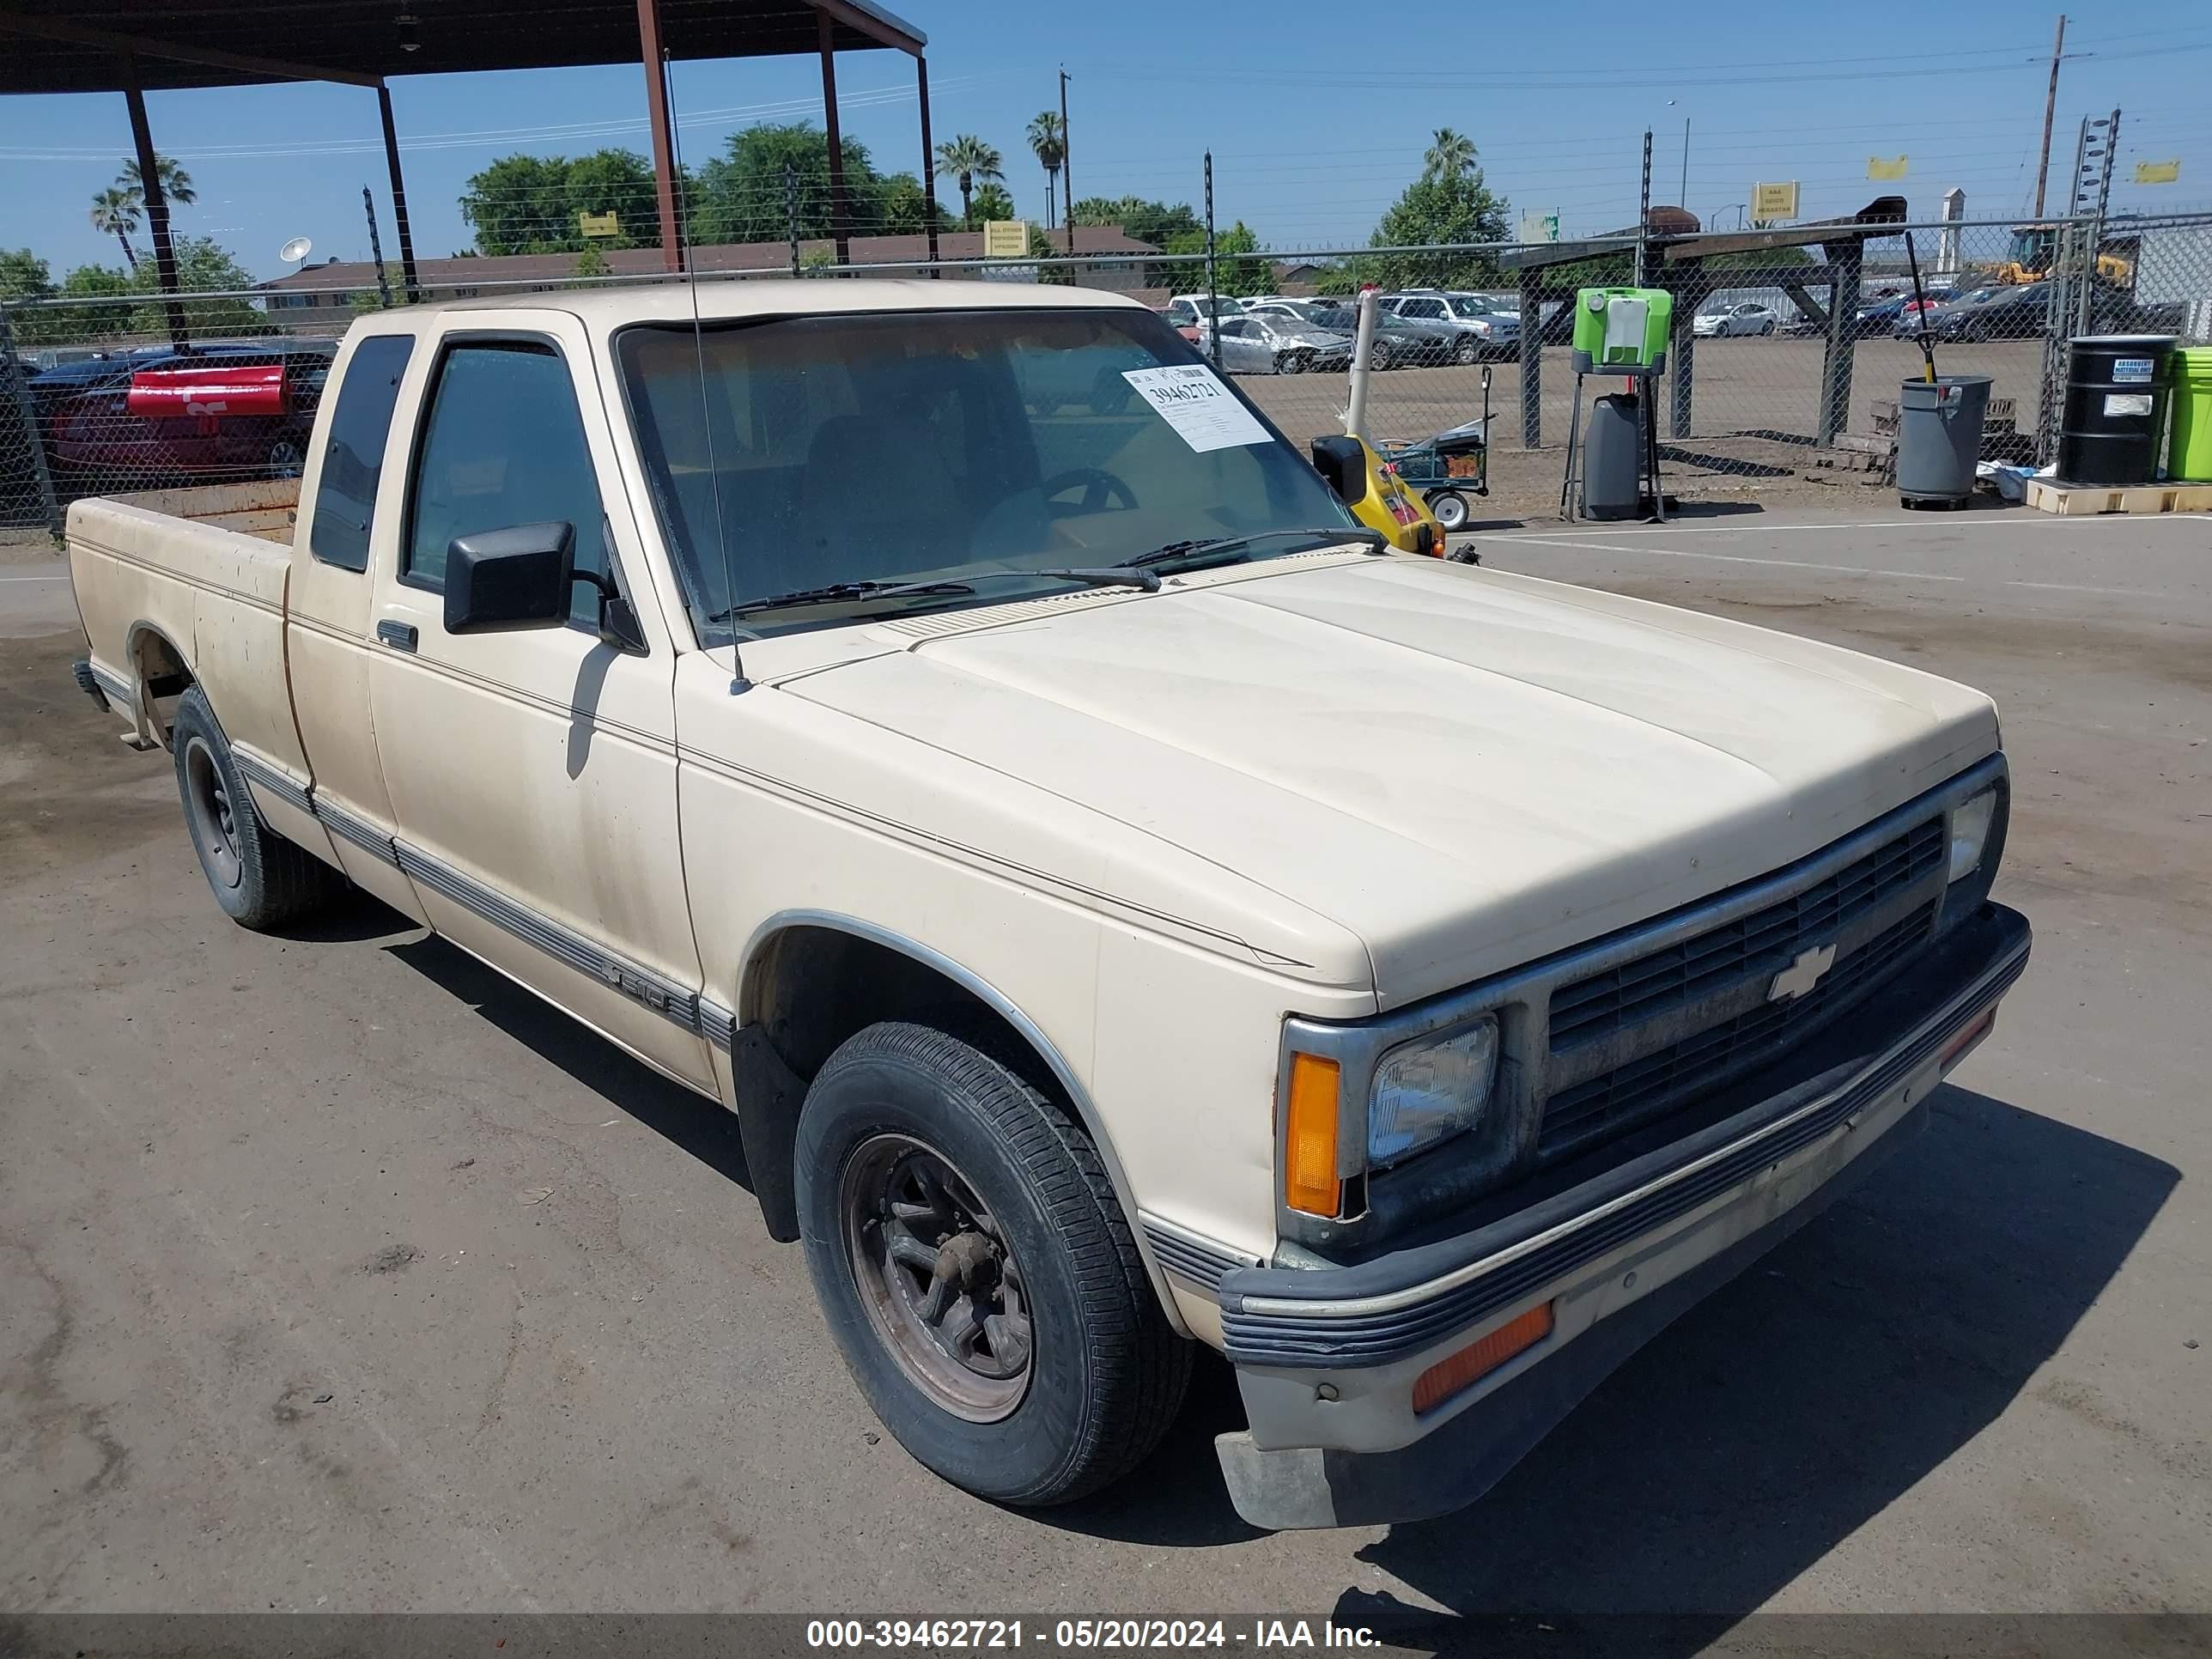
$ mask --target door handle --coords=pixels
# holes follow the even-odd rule
[[[416,625],[384,619],[377,624],[377,635],[381,643],[394,649],[412,653],[417,649],[418,630]]]

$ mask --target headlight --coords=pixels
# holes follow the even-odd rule
[[[1977,793],[1954,809],[1951,815],[1948,879],[1954,883],[1975,872],[1980,866],[1994,817],[1997,792],[1992,787]]]
[[[1376,1069],[1369,1103],[1368,1159],[1370,1168],[1384,1168],[1446,1139],[1474,1127],[1480,1121],[1492,1099],[1498,1063],[1498,1030],[1496,1018],[1489,1016],[1443,1040],[1406,1044],[1383,1056]]]

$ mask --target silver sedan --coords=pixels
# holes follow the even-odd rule
[[[1289,374],[1344,369],[1349,367],[1354,343],[1351,337],[1279,317],[1250,315],[1223,318],[1219,325],[1219,364],[1231,373]],[[1200,349],[1209,347],[1207,325],[1200,321]]]

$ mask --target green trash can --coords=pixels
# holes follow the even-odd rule
[[[2166,453],[2166,470],[2169,479],[2191,482],[2212,482],[2212,346],[2178,348],[2169,355],[2168,371],[2172,385],[2170,434]]]

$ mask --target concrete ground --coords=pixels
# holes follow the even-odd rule
[[[798,1254],[764,1238],[727,1122],[460,955],[361,903],[310,936],[256,937],[220,916],[187,850],[165,757],[130,754],[67,678],[80,640],[54,567],[23,552],[0,564],[0,1611],[295,1608],[1261,1611],[1390,1623],[1399,1610],[1740,1613],[1753,1610],[2212,1609],[2212,1142],[2203,1086],[2212,878],[2212,521],[2060,520],[2018,511],[1910,518],[1889,509],[1863,523],[1753,513],[1630,528],[1503,523],[1475,538],[1491,564],[1714,611],[1920,665],[1988,688],[2002,702],[2016,792],[2011,849],[1997,894],[2033,917],[2038,957],[1989,1042],[1936,1100],[1933,1127],[1865,1187],[1645,1348],[1477,1507],[1443,1522],[1336,1533],[1258,1535],[1226,1504],[1209,1441],[1237,1409],[1222,1369],[1205,1366],[1180,1428],[1127,1487],[1083,1506],[1031,1516],[994,1510],[927,1476],[874,1424],[824,1336]]]

